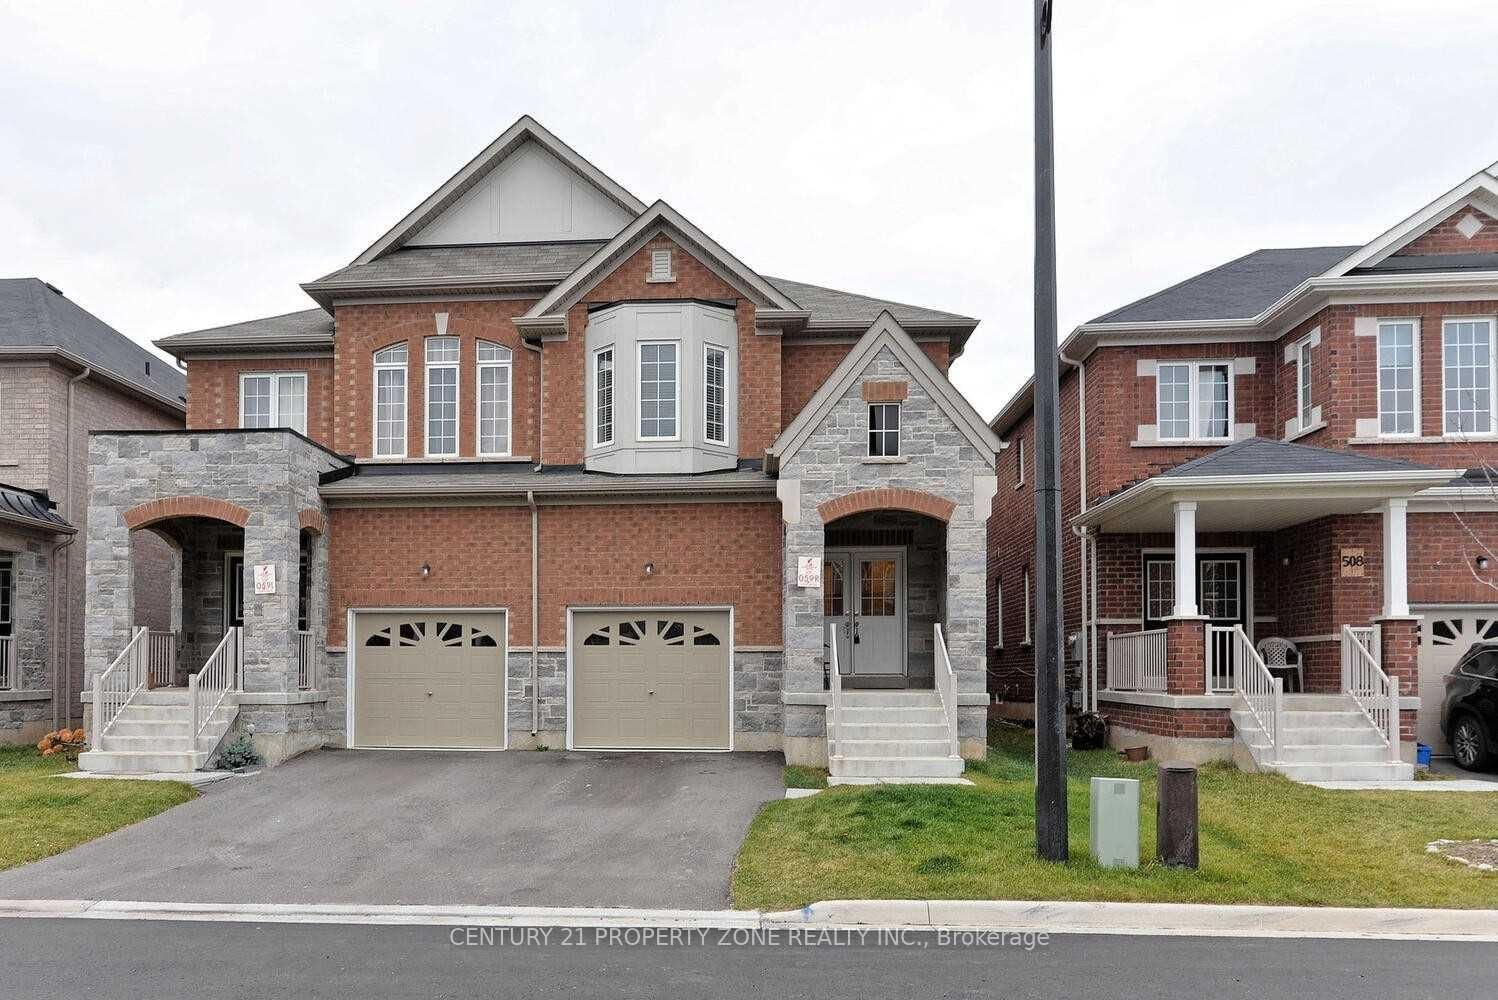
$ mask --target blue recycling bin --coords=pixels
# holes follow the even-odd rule
[[[1429,745],[1417,742],[1416,751],[1416,761],[1418,767],[1427,768],[1431,765],[1432,749]]]

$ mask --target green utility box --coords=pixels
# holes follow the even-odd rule
[[[1100,865],[1111,868],[1137,868],[1139,864],[1139,781],[1132,779],[1093,777],[1090,784],[1090,851]]]

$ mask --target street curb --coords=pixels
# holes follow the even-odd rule
[[[763,914],[763,926],[891,927],[1075,934],[1329,938],[1420,940],[1498,941],[1498,910],[1320,907],[1147,903],[936,900],[836,900],[814,903],[800,910]]]
[[[1472,910],[1208,905],[1198,904],[929,900],[825,900],[798,910],[780,911],[446,905],[255,904],[91,900],[0,900],[0,918],[147,920],[161,921],[523,927],[622,927],[779,930],[800,928],[868,930],[878,929],[976,931],[1016,933],[1330,939],[1429,940],[1498,943],[1498,910]]]

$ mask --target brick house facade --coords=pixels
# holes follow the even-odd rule
[[[0,742],[35,742],[44,731],[82,723],[85,560],[80,537],[87,527],[88,435],[102,428],[166,428],[182,426],[185,409],[182,374],[144,350],[42,280],[25,278],[0,280],[0,428],[0,486],[15,502],[0,505],[0,590],[8,591],[0,605]],[[145,580],[168,573],[176,555],[168,544],[152,534],[137,536],[136,570]],[[160,631],[170,630],[172,609],[164,594],[146,588],[138,609],[141,623]]]
[[[1442,752],[1441,678],[1465,648],[1498,632],[1498,498],[1481,471],[1498,465],[1498,430],[1492,409],[1498,226],[1490,214],[1498,179],[1485,170],[1365,246],[1258,251],[1080,326],[1063,343],[1060,381],[1064,542],[1064,619],[1073,705],[1103,711],[1118,745],[1148,743],[1163,753],[1248,760],[1237,660],[1213,681],[1207,659],[1249,654],[1208,647],[1236,623],[1263,659],[1266,640],[1290,639],[1302,671],[1268,671],[1331,707],[1349,691],[1347,626],[1402,693],[1399,754],[1409,761],[1417,739]],[[989,526],[989,687],[1002,714],[1026,716],[1034,695],[1024,595],[1034,528],[1033,493],[1021,484],[1012,446],[1001,463],[999,498]],[[1008,443],[1033,442],[1031,388],[1027,384],[990,424]],[[1182,605],[1175,590],[1184,525],[1196,553],[1197,599]],[[1365,690],[1352,700],[1373,722],[1386,717]],[[1277,768],[1297,775],[1290,743]]]
[[[951,722],[951,745],[916,747],[900,767],[949,771],[983,750],[983,535],[999,442],[945,375],[977,323],[963,316],[759,275],[664,202],[643,203],[525,117],[351,264],[304,286],[318,309],[168,337],[159,344],[187,366],[188,429],[149,444],[150,474],[125,476],[122,491],[94,492],[109,525],[90,529],[91,553],[128,535],[132,513],[170,493],[200,494],[193,509],[161,524],[202,548],[200,563],[229,569],[174,582],[218,642],[200,655],[231,649],[243,662],[244,683],[226,696],[272,761],[316,745],[780,750],[799,763],[829,762],[827,712],[845,683],[865,700],[892,697]],[[131,640],[128,587],[90,589],[89,672],[104,676]],[[143,446],[128,436],[98,436],[91,457],[96,477],[109,478]],[[240,467],[280,448],[295,459],[248,478]],[[858,646],[830,677],[829,634]],[[86,765],[124,769],[107,737]],[[906,639],[863,652],[859,628]],[[212,513],[223,500],[247,511],[242,525]]]

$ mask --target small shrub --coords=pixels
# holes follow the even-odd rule
[[[1074,750],[1094,750],[1104,748],[1107,744],[1107,718],[1096,711],[1080,714],[1075,720],[1072,741]]]
[[[534,749],[539,752],[540,751],[547,751],[550,749],[548,745],[543,743],[538,743]]]
[[[217,760],[217,768],[224,770],[233,770],[263,763],[263,759],[256,750],[248,734],[242,734],[220,751]]]
[[[46,757],[62,756],[68,759],[75,759],[80,752],[86,748],[86,738],[82,727],[75,730],[64,728],[45,734],[37,743],[37,749],[41,756]]]

